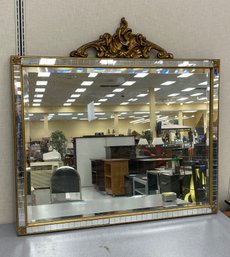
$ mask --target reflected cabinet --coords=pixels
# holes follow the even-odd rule
[[[186,216],[216,213],[218,208],[217,194],[218,176],[218,117],[219,95],[219,60],[205,59],[174,59],[173,55],[158,45],[149,41],[142,34],[133,34],[126,21],[123,17],[119,27],[114,35],[107,33],[71,52],[69,57],[45,57],[11,56],[13,110],[14,116],[16,199],[17,221],[17,234],[22,235],[109,225]],[[87,57],[88,49],[95,49],[97,58]]]

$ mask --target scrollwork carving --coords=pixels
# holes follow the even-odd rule
[[[12,63],[16,65],[19,64],[21,64],[21,57],[19,56],[12,56]]]
[[[120,26],[116,32],[113,36],[108,33],[106,33],[100,36],[99,39],[88,43],[73,51],[70,54],[71,57],[83,57],[85,58],[89,55],[86,51],[90,48],[94,48],[97,52],[96,56],[100,58],[149,58],[151,50],[155,50],[157,53],[157,58],[164,59],[172,59],[174,54],[169,53],[158,45],[147,40],[146,37],[141,34],[133,34],[132,29],[128,28],[128,24],[125,18],[121,18]]]

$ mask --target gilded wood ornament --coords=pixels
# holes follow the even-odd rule
[[[20,235],[26,235],[27,234],[26,231],[26,227],[22,226],[24,227],[18,227],[17,230],[17,234]]]
[[[128,24],[125,18],[121,18],[120,26],[116,32],[113,36],[108,33],[106,33],[100,36],[99,39],[88,43],[75,50],[70,53],[70,57],[82,57],[84,58],[88,57],[88,53],[86,51],[90,48],[94,48],[97,52],[96,56],[100,58],[149,58],[151,50],[155,50],[157,53],[157,58],[164,59],[172,59],[174,54],[169,53],[158,45],[147,40],[146,37],[141,34],[133,34],[132,29],[128,28]]]
[[[16,64],[21,64],[21,57],[19,56],[12,56],[12,64],[18,65]]]

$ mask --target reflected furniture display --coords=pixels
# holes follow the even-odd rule
[[[72,195],[78,193],[79,195],[79,200],[82,200],[81,181],[79,174],[75,169],[69,166],[62,166],[53,172],[51,179],[50,194],[52,203],[56,201],[76,200],[77,199],[73,199]]]
[[[30,167],[31,186],[35,189],[48,188],[50,188],[50,182],[52,174],[52,173],[55,172],[53,171],[64,164],[60,161],[52,161],[48,162],[31,162]]]
[[[125,193],[125,185],[124,176],[129,174],[128,173],[128,159],[108,159],[104,160],[104,164],[105,184],[105,191],[109,194],[114,195],[112,196],[124,195]]]

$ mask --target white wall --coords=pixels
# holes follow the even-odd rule
[[[25,1],[26,7],[26,54],[31,55],[57,55],[66,56],[74,49],[85,43],[96,39],[105,32],[114,33],[119,24],[121,17],[125,17],[134,33],[142,32],[151,41],[155,42],[174,54],[175,57],[194,58],[221,58],[221,88],[220,111],[220,190],[220,205],[224,208],[223,199],[227,198],[228,179],[230,175],[228,156],[230,141],[229,132],[230,118],[228,114],[230,89],[229,83],[230,79],[229,67],[228,63],[230,59],[230,0],[213,1],[207,0],[195,0],[191,1],[177,0],[131,0],[116,1],[112,0],[65,0],[39,0]],[[1,117],[0,130],[1,134],[0,141],[1,152],[0,169],[0,223],[12,222],[14,218],[13,185],[12,134],[12,119],[10,102],[9,56],[15,52],[14,7],[14,1],[1,0],[0,13],[0,66],[2,73],[0,77],[1,92],[0,97],[0,111]]]

